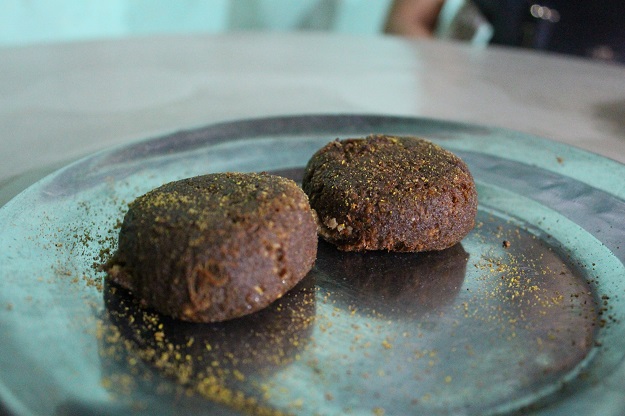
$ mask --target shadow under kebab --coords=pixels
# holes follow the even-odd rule
[[[411,320],[453,303],[464,281],[469,254],[464,250],[462,244],[457,244],[445,250],[419,253],[399,253],[383,251],[359,252],[346,252],[337,250],[333,245],[320,240],[318,248],[318,258],[313,270],[315,274],[318,285],[327,287],[329,291],[337,293],[337,302],[347,303],[347,306],[356,306],[358,311],[374,310],[381,315]]]
[[[99,346],[104,376],[103,384],[116,393],[131,397],[172,395],[178,398],[195,396],[210,400],[221,411],[269,411],[262,402],[262,384],[264,379],[294,361],[297,355],[306,345],[312,329],[315,311],[314,277],[307,276],[293,289],[265,309],[243,317],[217,323],[199,324],[174,319],[142,306],[128,290],[107,281],[104,290],[105,313],[98,330]],[[183,405],[193,407],[190,399]]]

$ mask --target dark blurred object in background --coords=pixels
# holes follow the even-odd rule
[[[604,60],[625,63],[625,0],[545,0],[541,1],[519,0],[473,0],[494,27],[493,44],[519,46]]]

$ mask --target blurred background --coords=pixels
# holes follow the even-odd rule
[[[470,42],[476,45],[499,44],[573,55],[625,64],[625,0],[347,0],[89,0],[0,0],[0,46],[15,46],[46,42],[60,42],[161,34],[216,33],[247,30],[291,31],[296,30],[328,31],[357,34],[387,34],[412,37],[435,37]]]

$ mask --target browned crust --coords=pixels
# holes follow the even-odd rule
[[[382,135],[372,135],[365,138],[340,140],[333,141],[315,153],[306,166],[303,182],[303,187],[319,219],[320,235],[340,249],[348,251],[373,250],[386,250],[410,252],[440,250],[450,247],[460,241],[474,226],[477,209],[477,194],[474,181],[465,163],[452,153],[429,141],[414,137],[397,137]]]
[[[297,284],[311,269],[316,257],[317,243],[316,224],[306,196],[294,182],[288,179],[268,174],[220,173],[186,179],[166,184],[138,198],[130,205],[119,234],[119,248],[108,267],[110,278],[130,290],[148,305],[165,314],[188,321],[205,322],[221,321],[249,314],[267,306]]]

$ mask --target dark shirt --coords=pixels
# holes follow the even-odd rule
[[[625,0],[548,0],[540,1],[518,0],[473,0],[495,29],[492,43],[525,47],[620,62],[625,64]]]

